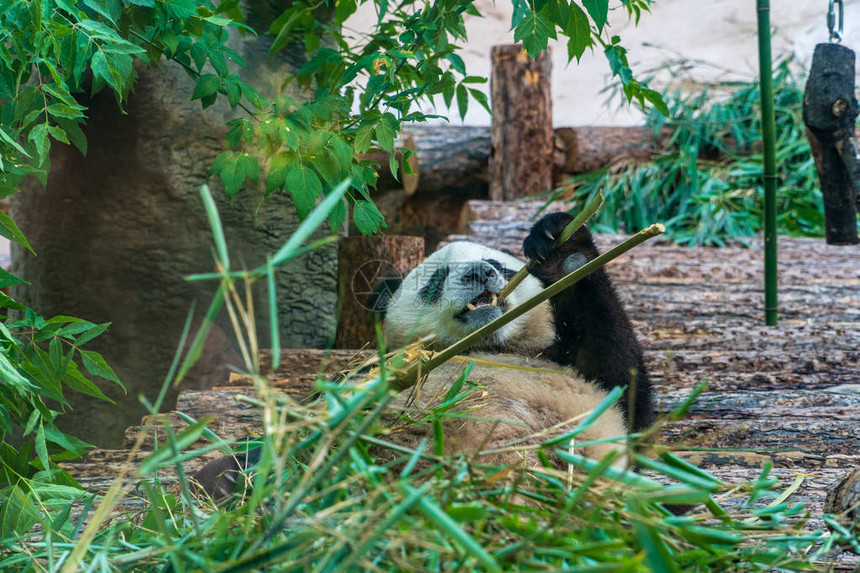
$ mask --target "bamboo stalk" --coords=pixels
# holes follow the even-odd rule
[[[776,326],[778,322],[777,245],[776,210],[776,187],[777,181],[775,151],[775,124],[773,95],[769,0],[757,0],[760,76],[760,86],[762,117],[764,201],[764,230],[765,318],[767,326]]]
[[[562,232],[559,238],[559,244],[566,242],[600,207],[604,200],[602,190],[592,200],[565,228]],[[532,262],[530,261],[518,271],[498,294],[498,300],[501,302],[514,291],[517,286],[522,282],[529,273],[529,268]]]
[[[425,364],[418,364],[396,374],[392,386],[399,391],[411,387],[417,380],[420,372],[427,374],[454,356],[461,353],[492,333],[580,280],[606,264],[647,240],[664,232],[666,228],[661,224],[654,224],[560,279],[536,295],[507,311],[500,317],[473,332],[452,345],[437,353]]]

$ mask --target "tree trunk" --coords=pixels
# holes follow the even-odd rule
[[[71,146],[56,144],[51,149],[51,170],[45,190],[32,181],[29,188],[11,198],[12,215],[39,255],[35,256],[14,244],[12,253],[15,272],[33,285],[16,285],[13,296],[44,316],[72,315],[98,323],[112,322],[109,330],[86,347],[103,353],[129,391],[105,388],[116,405],[80,394],[67,393],[74,410],[58,418],[59,428],[100,446],[118,445],[127,426],[138,421],[145,411],[138,396],[155,400],[175,352],[189,308],[196,301],[198,319],[205,312],[215,288],[212,282],[188,282],[185,275],[213,270],[211,232],[200,196],[200,185],[208,183],[217,204],[234,262],[249,268],[265,262],[265,254],[277,252],[300,223],[288,195],[274,194],[264,201],[265,185],[250,185],[230,202],[218,177],[209,176],[209,166],[224,147],[225,123],[236,115],[223,98],[203,112],[199,101],[191,99],[195,83],[181,67],[172,62],[163,66],[137,66],[138,79],[123,111],[107,90],[91,97],[86,128],[89,152],[85,158]],[[277,272],[279,326],[283,346],[324,347],[334,339],[336,298],[336,246],[327,245],[288,263]],[[241,71],[243,80],[255,86],[276,88],[301,65],[301,53],[288,49],[274,56],[267,54],[273,37],[237,36],[230,43],[250,65]],[[209,338],[202,357],[183,384],[206,388],[237,365],[229,321],[222,316]],[[257,29],[268,29],[272,19],[290,5],[290,0],[246,0],[242,5]],[[261,340],[269,339],[266,288],[255,289],[256,326]],[[177,389],[170,387],[166,407],[176,399]],[[322,238],[331,231],[321,228],[312,238]]]
[[[561,174],[578,174],[596,171],[617,161],[627,159],[637,161],[646,161],[653,157],[668,140],[672,130],[664,129],[656,137],[648,127],[613,127],[583,126],[560,128],[555,129],[555,145],[556,149],[555,168]]]
[[[380,280],[389,276],[404,277],[424,259],[424,241],[422,237],[399,236],[354,236],[340,239],[338,253],[338,300],[339,312],[336,344],[337,348],[362,348],[368,345],[375,347],[376,339],[374,314],[369,311],[368,299]]]
[[[512,200],[545,192],[553,187],[552,175],[554,142],[551,105],[550,80],[551,60],[547,50],[532,61],[520,45],[494,46],[491,53],[492,61],[491,89],[493,112],[492,135],[492,151],[490,159],[490,197],[495,200]]]

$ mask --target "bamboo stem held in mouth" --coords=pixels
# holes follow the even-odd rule
[[[620,244],[585,264],[549,286],[539,293],[516,306],[511,308],[500,317],[471,333],[454,344],[435,354],[424,365],[419,362],[395,377],[392,386],[398,391],[408,388],[416,383],[419,372],[425,375],[454,356],[461,353],[502,327],[580,280],[606,264],[647,240],[665,232],[665,227],[658,223],[644,229]]]
[[[601,190],[585,208],[564,229],[558,239],[558,244],[560,245],[568,240],[600,207],[604,199]],[[503,288],[498,295],[499,301],[502,301],[509,296],[529,273],[529,268],[531,260],[524,267],[517,272]]]

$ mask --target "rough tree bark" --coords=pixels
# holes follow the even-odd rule
[[[376,347],[375,320],[369,310],[369,296],[381,279],[391,276],[404,277],[423,260],[425,240],[421,237],[399,236],[354,236],[340,239],[338,253],[338,323],[336,348],[362,348],[366,346]]]
[[[807,129],[807,134],[820,178],[825,210],[825,231],[827,244],[846,245],[857,244],[857,201],[860,178],[856,146],[853,138],[855,122],[858,115],[858,104],[854,95],[855,63],[854,52],[842,45],[830,43],[816,45],[804,96],[803,116]]]
[[[491,92],[493,111],[492,134],[492,151],[490,159],[490,198],[496,200],[512,200],[545,192],[552,188],[553,155],[554,143],[551,105],[550,78],[551,60],[546,50],[533,61],[519,45],[494,46],[491,53],[492,63]]]
[[[73,147],[52,145],[51,169],[46,190],[35,185],[12,198],[12,214],[38,254],[37,258],[17,247],[13,248],[14,272],[33,283],[12,293],[44,316],[73,315],[98,323],[112,322],[110,330],[87,346],[102,352],[129,390],[126,394],[108,389],[117,406],[84,396],[69,393],[74,410],[58,419],[60,428],[100,446],[119,444],[124,428],[144,414],[138,395],[154,400],[168,369],[192,301],[197,301],[198,321],[213,296],[213,283],[189,283],[183,276],[213,270],[211,234],[199,194],[200,184],[209,183],[219,208],[235,264],[251,266],[265,262],[265,255],[280,248],[298,224],[294,209],[286,196],[273,196],[263,201],[264,188],[247,188],[230,203],[218,178],[209,178],[208,168],[223,149],[224,124],[235,114],[222,99],[205,111],[191,97],[195,83],[178,64],[168,63],[163,66],[137,67],[139,78],[124,110],[120,111],[113,96],[104,91],[87,103],[89,154],[84,158]],[[289,263],[278,273],[280,338],[285,346],[323,347],[335,338],[336,246],[330,245]],[[268,95],[302,63],[302,50],[287,49],[274,58],[267,54],[271,38],[249,36],[231,39],[231,44],[249,64],[242,77]],[[188,385],[202,387],[222,378],[228,364],[237,364],[226,320],[217,327]],[[248,0],[243,5],[251,25],[263,30],[291,1]],[[259,289],[257,326],[262,340],[267,338],[265,289]],[[171,389],[168,408],[178,391]]]

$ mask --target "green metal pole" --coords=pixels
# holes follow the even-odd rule
[[[776,200],[776,187],[777,181],[775,151],[775,126],[773,97],[771,43],[769,0],[757,0],[759,52],[762,119],[763,154],[764,209],[765,293],[765,318],[767,326],[776,326],[778,321]]]

